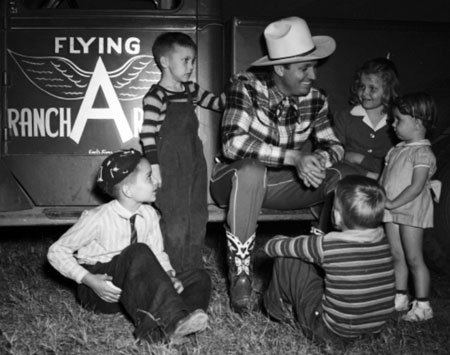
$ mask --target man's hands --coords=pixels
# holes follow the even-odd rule
[[[82,280],[82,282],[93,290],[100,298],[106,302],[111,303],[115,303],[119,301],[121,294],[122,290],[112,284],[112,277],[106,274],[94,274],[88,273]]]
[[[287,165],[291,165],[295,167],[298,175],[307,187],[312,187],[316,188],[319,187],[325,178],[326,174],[325,169],[325,162],[323,158],[318,154],[314,154],[304,153],[299,151],[293,150],[287,151],[285,161]]]

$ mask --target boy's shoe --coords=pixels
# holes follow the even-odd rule
[[[176,343],[180,341],[184,337],[190,334],[203,331],[207,325],[208,315],[201,309],[197,309],[179,321],[176,325],[175,329],[170,337],[171,341]]]
[[[411,310],[405,315],[402,318],[403,320],[412,322],[416,322],[428,320],[432,318],[433,318],[433,311],[431,307],[428,302],[419,302],[417,300],[413,301],[413,302]]]
[[[399,312],[403,311],[407,311],[410,308],[408,296],[405,294],[397,293],[395,296],[395,310]]]

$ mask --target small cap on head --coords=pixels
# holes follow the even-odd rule
[[[107,157],[102,163],[98,173],[97,182],[98,186],[106,193],[111,194],[113,187],[124,179],[133,172],[140,161],[142,157],[141,153],[134,149],[129,149],[127,150],[122,150],[114,153]]]
[[[263,66],[285,64],[309,61],[317,60],[327,57],[333,53],[336,47],[334,39],[328,36],[312,36],[305,20],[294,16],[279,20],[270,24],[265,28],[264,32],[268,53],[269,54],[252,63],[253,66]]]

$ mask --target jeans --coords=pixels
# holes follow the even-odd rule
[[[143,336],[158,326],[165,328],[174,327],[177,322],[193,311],[200,308],[206,311],[209,303],[211,291],[211,280],[207,272],[202,269],[195,269],[178,274],[177,278],[182,282],[184,289],[182,293],[178,294],[173,286],[172,282],[149,247],[142,243],[135,243],[126,248],[109,262],[92,265],[82,265],[93,274],[107,274],[113,277],[112,283],[123,290],[118,303],[108,303],[99,298],[93,290],[84,284],[78,285],[77,294],[81,304],[86,308],[101,313],[116,313],[124,310],[130,317],[135,324],[137,337]]]

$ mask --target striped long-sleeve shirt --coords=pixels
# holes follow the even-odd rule
[[[152,86],[144,98],[143,103],[144,119],[140,137],[145,155],[151,164],[158,164],[157,148],[156,145],[158,133],[166,116],[167,104],[169,101],[178,102],[187,102],[189,97],[189,93],[193,104],[208,109],[219,112],[223,111],[225,104],[225,94],[218,96],[202,88],[196,82],[189,82],[185,84],[185,91],[181,92],[176,92],[170,91],[157,84]]]
[[[164,250],[163,240],[159,224],[159,217],[156,211],[149,205],[141,205],[136,212],[132,213],[123,207],[116,199],[108,203],[84,212],[78,221],[50,247],[47,256],[51,265],[63,275],[79,283],[88,272],[82,265],[84,264],[93,265],[98,262],[107,263],[130,244],[131,231],[129,219],[133,214],[137,214],[135,225],[138,237],[137,241],[148,245],[165,271],[173,270],[168,257]]]
[[[279,236],[266,243],[265,250],[268,255],[275,257],[296,257],[306,261],[320,265],[325,270],[324,291],[322,302],[324,323],[335,333],[343,337],[353,338],[362,334],[379,332],[381,328],[390,317],[394,309],[395,282],[392,258],[388,241],[381,227],[376,229],[360,230],[349,230],[342,232],[334,232],[321,236],[310,235],[291,238]]]
[[[276,85],[271,75],[266,73],[254,73],[246,72],[235,75],[227,92],[227,100],[222,122],[222,136],[223,156],[231,160],[236,160],[248,158],[256,159],[270,167],[283,167],[287,149],[300,150],[304,144],[310,137],[314,137],[316,148],[315,152],[323,156],[328,166],[342,159],[344,155],[343,146],[335,135],[328,117],[328,102],[326,96],[317,89],[312,88],[308,95],[286,97]],[[285,114],[286,110],[280,108],[288,104],[295,110],[295,114]]]

